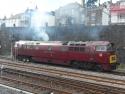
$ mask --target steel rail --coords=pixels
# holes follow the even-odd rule
[[[12,84],[13,83],[15,83],[19,85],[24,85],[22,86],[26,85],[25,86],[33,87],[34,89],[34,87],[40,89],[42,90],[40,91],[45,90],[56,92],[59,92],[56,94],[73,94],[71,93],[70,93],[67,91],[60,90],[55,88],[50,87],[41,85],[41,84],[34,83],[31,81],[25,80],[29,78],[24,79],[20,78],[22,79],[17,78],[17,76],[11,75],[10,74],[7,76],[8,75],[4,76],[6,75],[2,76],[4,75],[0,76],[0,77],[2,80],[7,81],[8,81],[7,84],[8,82]],[[32,90],[32,93],[36,94],[39,92],[33,91]],[[26,90],[31,92],[30,90],[26,89]],[[19,77],[20,77],[20,76],[19,75]],[[17,87],[16,86],[16,88],[17,88]]]
[[[112,74],[121,76],[125,76],[125,72],[114,70],[116,71],[107,72],[103,72],[107,74]],[[10,57],[0,55],[0,59],[7,60],[12,60],[12,58]],[[17,61],[20,62],[22,61]],[[32,63],[31,61],[30,63]],[[41,65],[43,65],[42,63]],[[94,72],[96,72],[95,70]]]
[[[34,76],[28,73],[29,74],[23,73],[22,72],[20,73],[21,72],[11,71],[10,70],[7,72],[12,73],[24,76],[28,78],[33,78],[35,80],[36,78],[36,81],[40,81],[38,80],[42,81],[45,80],[43,81],[48,81],[49,79],[50,82],[53,81],[53,83],[60,84],[64,86],[67,85],[69,87],[71,87],[75,89],[80,91],[84,91],[88,92],[89,90],[89,94],[92,94],[90,93],[95,94],[105,94],[108,90],[108,94],[116,94],[121,93],[119,94],[124,94],[125,92],[122,92],[122,90],[118,89],[119,90],[115,89],[111,90],[111,87],[107,87],[95,85],[96,84],[91,84],[80,82],[77,81],[77,82],[69,80],[64,79],[60,80],[56,78],[53,78],[53,79],[50,77],[46,78],[46,76],[44,76],[41,78],[41,76],[40,78],[38,74],[38,76]],[[9,77],[11,77],[10,74]],[[43,77],[45,77],[44,78],[43,80]],[[12,79],[14,79],[13,77]],[[68,91],[70,91],[69,89]]]
[[[10,63],[4,62],[4,65],[7,65],[8,67],[8,65],[12,67],[27,69],[31,69],[35,71],[36,70],[37,71],[46,72],[52,74],[56,74],[57,75],[58,74],[60,76],[68,76],[77,78],[82,79],[86,79],[93,80],[99,82],[109,83],[115,85],[124,85],[121,87],[125,86],[125,80],[116,79],[104,77],[96,76],[87,74],[83,74],[71,72],[66,71],[62,70],[53,69],[47,68],[43,68],[42,66],[42,68],[38,66],[34,66],[30,64],[11,63],[9,62]]]
[[[25,76],[26,77],[27,75],[28,78],[32,78],[37,80],[38,82],[38,80],[42,81],[40,80],[44,81],[42,80],[52,82],[56,84],[59,84],[65,86],[65,85],[71,88],[71,87],[78,90],[82,91],[86,91],[90,93],[103,94],[102,91],[105,92],[103,90],[99,91],[98,90],[96,85],[96,88],[92,87],[88,87],[88,85],[86,86],[83,86],[83,83],[85,85],[85,83],[77,81],[72,80],[62,79],[54,77],[51,77],[43,75],[39,76],[40,75],[36,76],[36,74],[34,77],[32,73],[32,75],[28,73],[28,74],[18,72],[12,71],[11,72],[14,73]],[[11,71],[7,71],[9,72]],[[68,91],[70,91],[69,89]]]
[[[123,89],[125,89],[125,88],[124,88],[121,86],[125,86],[125,80],[107,78],[103,77],[95,76],[87,74],[81,74],[72,72],[68,72],[63,70],[52,69],[48,68],[41,68],[40,66],[38,67],[39,66],[34,66],[30,64],[24,64],[20,63],[22,64],[18,63],[6,62],[0,62],[2,64],[6,66],[6,68],[8,68],[7,66],[11,66],[12,69],[12,67],[14,68],[18,68],[18,69],[20,68],[26,71],[27,69],[34,70],[31,72],[35,71],[44,73],[43,72],[49,73],[49,76],[53,76],[51,75],[56,74],[56,75],[52,77],[59,77],[64,78],[64,77],[68,79],[70,79],[66,77],[75,78],[79,78],[80,81],[81,80],[82,82],[82,79],[86,79],[86,81],[88,80],[92,80],[98,82],[100,81],[101,83],[97,85],[101,85],[102,81],[104,83],[110,83],[111,85],[113,87],[118,88],[117,91],[119,91],[119,89]],[[113,85],[120,85],[121,87],[117,87]],[[111,86],[109,85],[103,84],[104,87],[104,85],[108,87],[109,86]],[[78,80],[78,79],[74,79],[74,80]],[[92,84],[96,84],[98,83],[94,83]],[[92,83],[91,81],[90,83]],[[121,90],[123,91],[125,90]],[[125,92],[123,93],[124,94]]]

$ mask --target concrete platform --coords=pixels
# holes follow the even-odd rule
[[[18,89],[4,85],[0,84],[0,94],[34,94],[32,93]]]

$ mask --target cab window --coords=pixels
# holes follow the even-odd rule
[[[114,45],[110,44],[108,45],[107,46],[107,51],[111,51],[115,50],[115,49]]]
[[[96,46],[96,51],[107,51],[107,46],[105,45],[100,45]]]

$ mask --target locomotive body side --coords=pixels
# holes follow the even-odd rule
[[[115,52],[113,51],[114,50],[108,51],[106,47],[111,43],[107,42],[99,41],[101,42],[84,42],[78,43],[77,41],[74,45],[74,43],[71,43],[64,45],[60,42],[42,43],[44,42],[29,42],[23,43],[17,42],[13,50],[13,53],[16,58],[22,61],[33,61],[44,62],[57,64],[68,65],[75,67],[80,67],[86,69],[91,69],[93,68],[101,70],[107,70],[105,71],[116,69],[117,64]]]

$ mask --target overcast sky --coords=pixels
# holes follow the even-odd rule
[[[60,7],[61,6],[63,6],[69,3],[74,2],[79,2],[82,0],[0,0],[0,18],[3,18],[5,16],[9,17],[12,13],[13,15],[18,13],[23,12],[28,8],[32,8],[36,6],[37,4],[38,9],[40,9],[42,11],[49,11],[54,10]],[[108,1],[110,0],[100,0],[101,2]],[[118,0],[114,0],[112,1],[116,1]]]

